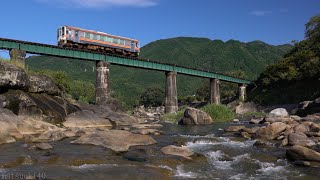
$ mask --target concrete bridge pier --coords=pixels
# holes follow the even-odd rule
[[[177,92],[176,79],[177,73],[175,72],[166,72],[166,79],[165,100],[165,113],[176,113],[178,110],[178,105]]]
[[[209,98],[210,104],[220,104],[220,96],[219,83],[220,85],[219,79],[214,79],[210,78],[210,100]]]
[[[109,94],[109,69],[110,63],[103,61],[97,61],[96,64],[96,105],[106,105],[107,103],[108,98]]]
[[[17,66],[22,68],[25,69],[25,64],[26,52],[22,50],[18,49],[12,49],[12,51],[11,49],[9,53],[10,55],[10,61],[15,62],[13,63],[17,65]]]
[[[239,100],[241,101],[245,101],[246,97],[246,84],[240,84],[239,87]]]

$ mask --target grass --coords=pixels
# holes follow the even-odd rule
[[[214,121],[215,122],[225,122],[232,121],[235,117],[236,114],[231,109],[224,105],[207,105],[200,109],[202,110],[210,115]],[[176,113],[166,114],[161,116],[160,119],[161,120],[170,121],[168,122],[176,123],[182,118],[184,114],[185,108],[182,109]]]
[[[183,117],[185,109],[186,108],[182,109],[176,113],[171,113],[162,115],[160,118],[160,120],[164,121],[168,121],[174,123],[176,123]]]
[[[225,122],[232,121],[235,117],[236,114],[231,109],[224,105],[218,105],[210,104],[212,105],[207,105],[200,109],[202,110],[210,115],[214,122]]]

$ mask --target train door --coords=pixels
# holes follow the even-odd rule
[[[80,41],[80,35],[78,30],[76,30],[75,33],[75,42],[79,43]]]
[[[131,42],[131,51],[134,52],[135,52],[135,44],[132,40]]]

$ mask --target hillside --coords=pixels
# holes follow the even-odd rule
[[[173,63],[180,65],[205,69],[218,72],[228,72],[237,70],[241,70],[245,72],[249,79],[255,79],[264,69],[268,65],[273,63],[291,49],[291,45],[274,46],[258,41],[244,43],[232,40],[225,42],[217,40],[211,40],[203,38],[188,38],[183,37],[179,38],[160,40],[153,42],[143,47],[141,51],[141,58],[147,58],[169,63]],[[164,87],[165,79],[165,73],[111,65],[110,71],[111,73],[111,88],[115,93],[113,94],[128,106],[136,104],[141,93],[147,87]],[[73,80],[80,80],[95,83],[95,66],[94,62],[42,56],[31,56],[26,61],[29,69],[36,70],[42,69],[61,70],[69,73]],[[177,80],[179,96],[193,95],[203,82],[204,79],[187,76],[179,75]]]
[[[276,63],[268,67],[259,77],[255,82],[257,87],[249,94],[249,98],[259,104],[271,105],[278,104],[297,103],[308,100],[313,100],[320,97],[320,20],[320,15],[312,18],[310,20],[306,25],[305,36],[305,40],[296,43],[292,50]]]

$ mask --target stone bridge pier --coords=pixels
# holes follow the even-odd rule
[[[220,90],[219,86],[220,84],[220,80],[218,79],[212,79],[211,77],[210,82],[210,98],[209,100],[210,104],[220,104]]]
[[[240,84],[239,87],[239,100],[241,101],[245,101],[246,97],[246,84]]]
[[[96,105],[106,105],[109,95],[109,71],[110,63],[103,61],[97,61],[96,64]]]
[[[177,92],[176,79],[177,73],[175,72],[166,72],[166,78],[165,95],[165,113],[176,113],[178,110],[178,105]]]
[[[22,68],[25,69],[25,64],[26,52],[22,50],[18,49],[12,49],[12,51],[11,49],[9,53],[10,55],[10,61],[15,62],[13,63],[17,65],[17,66]]]

